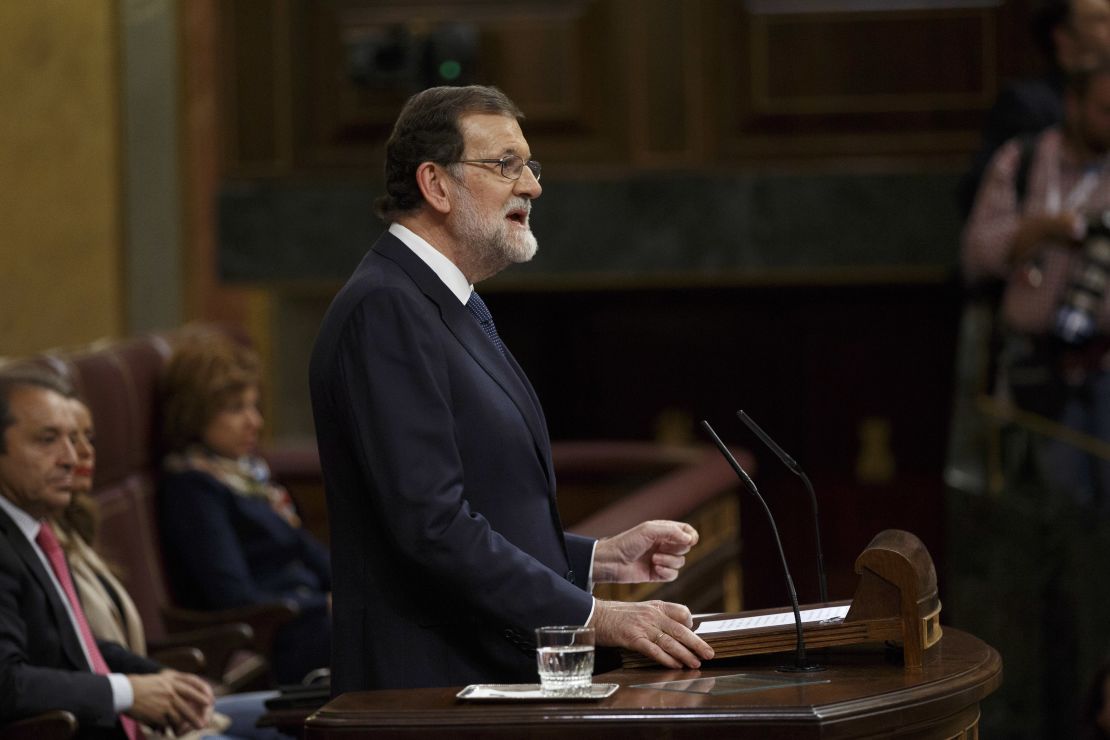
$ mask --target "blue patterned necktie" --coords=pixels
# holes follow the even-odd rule
[[[505,355],[505,347],[497,332],[492,315],[483,300],[476,291],[472,291],[470,298],[465,305],[478,322],[485,333],[502,354]]]

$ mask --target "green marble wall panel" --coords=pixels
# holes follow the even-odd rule
[[[749,175],[650,175],[617,180],[545,181],[545,192],[535,204],[531,220],[541,248],[536,260],[511,271],[519,279],[587,274],[619,277],[682,275],[705,277],[860,267],[953,267],[956,261],[959,224],[952,194],[958,175],[950,173],[917,173],[854,175]],[[219,230],[221,278],[229,281],[344,280],[383,226],[372,214],[371,204],[381,189],[368,182],[291,184],[247,183],[226,186],[221,194]]]

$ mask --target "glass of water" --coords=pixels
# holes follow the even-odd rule
[[[562,695],[586,693],[591,685],[594,662],[595,635],[592,628],[577,626],[551,626],[536,628],[537,644],[537,665],[543,692],[555,695]]]

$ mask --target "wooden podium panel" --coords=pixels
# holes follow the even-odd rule
[[[893,653],[878,646],[850,646],[830,652],[813,651],[812,658],[828,667],[823,673],[808,674],[801,680],[822,682],[716,695],[631,687],[638,684],[742,673],[775,680],[800,674],[779,674],[774,667],[787,661],[783,655],[764,655],[718,661],[700,671],[624,669],[595,677],[596,682],[615,682],[622,686],[613,696],[599,702],[469,703],[454,698],[461,687],[450,688],[356,692],[336,698],[306,720],[306,739],[329,740],[340,738],[575,738],[665,738],[672,740],[703,738],[759,738],[763,740],[810,738],[978,738],[979,702],[1001,685],[1002,665],[999,653],[976,637],[948,627],[940,641],[926,653],[921,671],[908,671],[892,658]]]

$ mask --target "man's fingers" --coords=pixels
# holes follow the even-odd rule
[[[688,608],[684,605],[671,602],[658,602],[659,606],[667,617],[688,629],[693,626],[693,621],[692,616]]]
[[[669,668],[700,668],[701,662],[714,656],[712,648],[691,631],[693,620],[688,608],[681,604],[659,601],[636,603],[600,601],[594,615],[599,644],[616,645],[635,650]]]
[[[202,728],[207,722],[212,701],[211,690],[203,680],[190,674],[173,671],[166,671],[161,675],[171,693],[168,698],[172,708],[175,729],[179,731]]]
[[[680,640],[673,636],[669,635],[665,635],[658,640],[657,644],[671,656],[683,665],[690,668],[699,668],[701,663],[698,657],[685,645]]]
[[[175,685],[176,693],[190,703],[202,707],[207,706],[211,700],[211,695],[206,686],[196,686],[190,682],[182,681]]]
[[[692,538],[689,544],[690,547],[694,547],[698,543],[700,536],[697,530],[692,526],[688,524],[682,523],[683,527]]]
[[[677,578],[681,569],[685,564],[686,559],[680,555],[662,552],[658,552],[652,555],[652,571],[653,575],[652,580],[663,581],[672,581]]]
[[[665,630],[660,632],[653,638],[644,638],[639,642],[648,644],[639,650],[669,668],[699,668],[701,664],[700,658],[684,644],[681,639],[669,634]],[[677,630],[685,630],[679,625],[675,625],[676,633],[683,637]]]
[[[183,679],[203,695],[209,701],[214,700],[214,696],[210,684],[198,675],[187,673],[181,673]]]
[[[658,552],[652,555],[652,562],[654,566],[671,569],[677,571],[683,567],[686,559],[680,555]]]
[[[693,547],[697,542],[699,538],[697,530],[692,526],[684,522],[667,522],[671,533],[669,538],[671,542],[678,544],[681,543],[688,547]]]
[[[674,669],[678,669],[682,668],[682,664],[669,654],[659,643],[668,638],[664,633],[656,639],[649,638],[645,636],[642,637],[632,646],[640,652],[667,667]]]
[[[656,532],[653,536],[659,546],[676,553],[683,554],[697,543],[699,536],[696,529],[690,525],[683,522],[665,521],[658,520],[647,523],[650,528]]]
[[[687,554],[693,546],[687,542],[676,542],[672,540],[662,540],[657,543],[654,553],[661,554],[669,554],[677,556],[681,556]]]
[[[653,635],[644,637],[651,647],[646,646],[641,651],[665,665],[672,668],[686,667],[699,668],[702,660],[711,659],[714,655],[712,648],[689,628],[692,626],[692,618],[687,608],[683,605],[666,602],[658,602],[665,615],[664,621],[657,630],[652,626]]]
[[[180,694],[175,694],[173,705],[179,719],[175,727],[185,726],[191,729],[198,729],[205,724],[203,712],[199,710],[196,704],[190,701]]]
[[[715,653],[711,646],[689,628],[685,626],[678,626],[672,635],[673,638],[692,652],[704,660],[708,660],[713,658]]]
[[[667,568],[654,567],[651,580],[655,582],[669,582],[675,580],[679,571]]]

